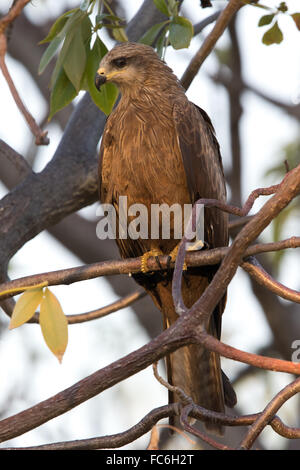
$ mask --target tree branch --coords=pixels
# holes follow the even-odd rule
[[[2,440],[12,438],[38,426],[76,406],[146,367],[157,360],[182,346],[193,343],[198,343],[210,350],[216,351],[225,356],[259,367],[285,372],[300,374],[300,364],[276,359],[263,357],[241,351],[224,344],[205,332],[204,325],[229,284],[243,258],[245,251],[249,245],[271,221],[300,191],[300,165],[287,174],[278,188],[276,194],[264,204],[260,210],[241,231],[235,239],[210,284],[200,298],[189,311],[181,315],[174,324],[149,343],[99,371],[89,376],[65,390],[42,402],[16,415],[6,419],[0,423],[0,436]],[[179,267],[176,261],[175,271]]]
[[[35,286],[45,283],[49,286],[59,285],[63,284],[66,285],[85,280],[92,279],[104,276],[109,276],[121,274],[129,274],[141,272],[141,260],[139,256],[138,258],[130,258],[123,260],[119,260],[105,261],[88,265],[31,275],[23,277],[4,283],[0,285],[0,299],[3,300],[14,296],[24,291],[26,287]],[[185,261],[188,267],[193,267],[213,265],[219,264],[229,252],[230,248],[226,247],[222,247],[205,251],[187,253],[185,257]],[[300,247],[300,237],[293,237],[278,242],[270,243],[261,243],[250,246],[245,250],[245,259],[255,254]],[[147,264],[149,271],[157,271],[161,269],[154,258],[150,258]],[[158,256],[162,269],[167,269],[169,265],[168,255],[163,256]],[[245,261],[241,260],[241,266]]]
[[[207,288],[199,300],[194,304],[189,313],[195,321],[196,325],[198,320],[200,324],[205,325],[211,313],[221,299],[225,292],[227,286],[235,274],[237,268],[241,263],[243,257],[246,250],[250,244],[289,203],[295,197],[300,193],[300,164],[295,169],[286,174],[280,185],[276,185],[277,189],[275,195],[265,203],[261,210],[244,226],[231,245],[212,281]],[[175,307],[179,304],[181,309],[182,302],[181,295],[181,288],[182,272],[185,250],[185,237],[180,243],[176,261],[173,282],[173,296]],[[256,193],[253,190],[252,194]],[[261,191],[262,195],[265,192]],[[248,198],[247,204],[250,198]],[[265,189],[270,190],[270,188]]]
[[[268,424],[273,417],[282,405],[290,398],[300,391],[300,378],[297,379],[280,391],[266,407],[264,410],[252,425],[247,434],[241,443],[239,449],[242,450],[250,449],[255,441],[259,435]]]
[[[36,138],[35,142],[37,146],[38,145],[49,145],[49,139],[47,136],[48,131],[42,131],[31,114],[28,110],[23,103],[17,90],[15,86],[5,62],[5,56],[7,48],[7,41],[4,32],[0,34],[0,67],[4,77],[6,80],[14,100],[20,111],[23,115],[31,131]]]
[[[31,0],[17,0],[12,6],[7,14],[0,19],[0,34],[4,33],[9,24],[10,24],[15,20],[17,16],[19,16],[24,8],[30,1]]]
[[[181,79],[182,86],[186,89],[188,88],[198,72],[202,64],[207,57],[210,53],[218,40],[225,30],[234,15],[243,5],[242,0],[230,0],[228,4],[222,12],[218,18],[216,22],[214,27],[201,46],[199,50],[193,58],[184,73]]]
[[[260,284],[267,288],[274,293],[285,299],[293,302],[300,303],[300,292],[298,292],[285,286],[273,278],[264,270],[260,264],[254,257],[250,257],[240,265],[246,271]]]

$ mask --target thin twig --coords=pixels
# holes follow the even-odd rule
[[[194,335],[195,339],[197,338],[199,343],[207,349],[235,361],[242,362],[257,367],[268,370],[281,372],[285,372],[297,375],[300,375],[300,363],[297,363],[280,359],[263,356],[256,354],[247,352],[233,347],[220,341],[216,338],[203,331],[197,332],[195,330]]]
[[[231,448],[216,441],[210,437],[206,434],[195,428],[188,422],[188,418],[190,414],[193,409],[194,404],[189,404],[183,408],[180,416],[180,420],[182,425],[185,430],[196,436],[213,447],[220,450],[235,450]]]
[[[228,227],[229,231],[234,230],[243,226],[247,223],[249,222],[249,220],[254,216],[246,216],[238,219],[230,220],[228,224]]]
[[[205,18],[199,22],[195,24],[193,28],[194,30],[194,36],[198,35],[205,28],[209,25],[217,20],[221,13],[221,9],[220,11],[218,11]]]
[[[203,198],[196,201],[195,205],[198,204],[203,205],[206,207],[211,207],[217,208],[223,211],[237,216],[244,217],[248,215],[254,204],[256,199],[261,196],[266,196],[273,195],[280,187],[282,183],[281,183],[267,187],[262,188],[258,188],[252,191],[242,208],[232,205],[223,202],[215,199],[205,199]]]
[[[4,16],[0,19],[0,34],[5,32],[5,31],[9,24],[13,22],[16,18],[16,17],[20,15],[23,9],[30,1],[31,0],[17,0],[9,10],[9,12]]]
[[[234,15],[244,4],[239,0],[230,0],[228,4],[222,12],[218,18],[216,22],[214,27],[203,43],[199,50],[193,58],[184,73],[181,79],[182,86],[186,89],[188,88],[198,72],[202,64],[214,47],[216,43],[223,33],[231,19]]]
[[[298,378],[294,381],[288,385],[275,396],[271,401],[253,424],[240,444],[239,449],[250,449],[255,441],[259,435],[268,424],[279,409],[286,401],[300,391],[300,378]]]
[[[54,443],[24,448],[5,448],[5,450],[20,450],[24,449],[29,450],[89,450],[113,448],[119,448],[124,446],[129,443],[134,441],[145,434],[150,431],[157,422],[162,419],[170,416],[174,416],[178,411],[176,403],[170,405],[162,406],[151,411],[139,422],[126,431],[117,434],[72,441]]]
[[[76,324],[98,319],[125,308],[131,305],[138,300],[146,296],[148,294],[144,291],[140,290],[136,290],[136,291],[123,297],[112,303],[103,307],[85,313],[70,315],[66,315],[67,320],[69,324]],[[35,313],[35,315],[26,323],[39,323],[39,313]]]
[[[190,396],[186,395],[186,394],[180,387],[174,386],[172,385],[161,377],[158,372],[157,365],[157,361],[155,361],[152,365],[155,378],[165,387],[171,392],[177,395],[179,399],[183,404],[187,404],[191,403],[192,400]]]
[[[30,0],[20,0],[14,4],[10,10],[4,17],[0,19],[0,68],[7,83],[9,87],[14,100],[20,111],[23,115],[29,126],[33,134],[36,138],[36,145],[49,145],[49,139],[47,136],[47,131],[42,131],[31,114],[27,109],[23,103],[11,77],[5,61],[5,57],[7,50],[7,41],[5,31],[8,25],[12,23],[16,17],[20,14],[22,10]]]
[[[293,302],[300,303],[300,292],[287,287],[281,283],[275,280],[270,274],[266,272],[257,260],[253,257],[250,257],[240,265],[246,271],[261,285],[265,287],[276,294],[285,299]]]
[[[156,423],[162,419],[174,416],[178,413],[178,405],[174,403],[154,409],[145,416],[141,421],[124,432],[113,435],[104,436],[87,439],[53,443],[29,447],[12,448],[8,447],[1,450],[83,450],[121,447],[137,439],[151,430]],[[208,410],[197,405],[193,405],[191,410],[186,410],[191,417],[206,422],[213,422],[232,427],[243,426],[250,426],[261,416],[261,412],[255,414],[240,416],[221,413]],[[284,424],[280,418],[275,415],[268,424],[273,428],[273,430],[283,437],[291,439],[296,439],[300,438],[300,428],[293,428]],[[158,424],[157,427],[170,427],[165,424],[162,425]]]

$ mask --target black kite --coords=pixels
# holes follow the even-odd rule
[[[129,206],[137,203],[144,204],[150,211],[151,204],[191,204],[201,197],[226,201],[226,189],[219,147],[210,119],[204,111],[189,101],[184,90],[170,68],[160,59],[152,48],[143,44],[123,43],[113,48],[102,60],[95,79],[98,88],[107,81],[115,83],[121,91],[120,102],[107,119],[100,150],[99,182],[101,202],[114,204],[118,215],[119,196],[127,196]],[[235,395],[226,376],[221,372],[219,356],[196,345],[192,345],[176,350],[167,360],[169,381],[174,385],[181,387],[196,403],[208,409],[224,412],[224,401],[229,407],[235,404]],[[172,298],[170,273],[166,276],[160,272],[134,275],[135,280],[144,287],[163,314],[165,328],[177,320]],[[124,239],[117,237],[118,247],[123,258],[142,256],[149,252],[153,255],[158,253],[169,254],[174,250],[179,241],[174,239]],[[184,303],[190,308],[201,295],[213,277],[216,267],[188,268],[182,288]],[[210,248],[228,245],[228,227],[227,214],[213,208],[205,210],[205,241]],[[207,327],[208,332],[220,339],[221,319],[225,304],[225,297],[215,310]],[[210,424],[206,427],[213,431],[221,432],[220,425]]]

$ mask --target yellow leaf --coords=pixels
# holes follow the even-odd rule
[[[39,320],[43,336],[47,345],[57,358],[60,363],[67,346],[68,338],[68,323],[60,304],[55,295],[46,287],[41,304],[40,311],[40,316]]]
[[[34,314],[38,306],[41,302],[43,295],[43,288],[38,288],[40,289],[35,289],[29,290],[21,295],[16,304],[14,308],[10,322],[9,329],[12,329],[18,327],[23,324],[27,322]]]

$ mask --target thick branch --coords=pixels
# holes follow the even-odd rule
[[[167,354],[188,343],[190,337],[190,333],[181,328],[175,330],[172,328],[165,331],[153,340],[138,350],[125,356],[117,361],[87,377],[61,392],[42,402],[24,411],[6,419],[0,422],[0,442],[22,434],[68,411],[76,406],[93,397],[116,384],[140,371]]]
[[[30,174],[32,170],[30,166],[23,156],[22,156],[13,149],[6,143],[0,138],[0,148],[1,170],[1,180],[4,184],[10,188],[21,182],[24,178]]]

